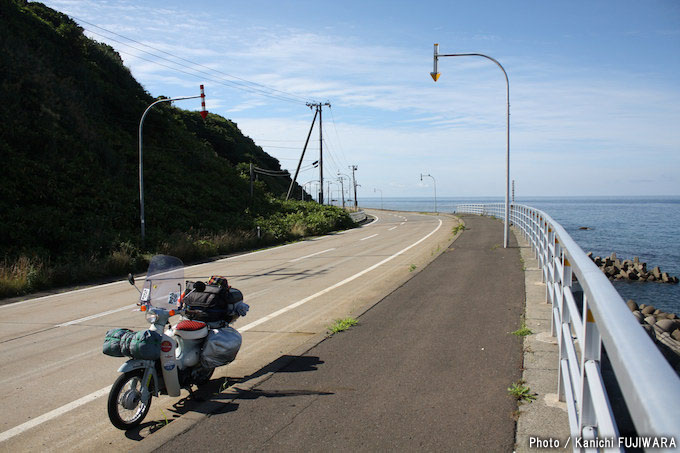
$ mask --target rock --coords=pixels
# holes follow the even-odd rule
[[[632,313],[639,323],[642,324],[644,321],[644,315],[641,314],[641,312],[636,310]]]
[[[659,267],[657,266],[652,269],[652,273],[657,280],[660,279],[661,279],[661,272]]]
[[[640,325],[643,327],[643,328],[652,339],[653,340],[657,339],[656,338],[655,332],[653,327],[651,325],[644,323]]]
[[[629,271],[627,275],[628,275],[628,279],[634,281],[639,280],[640,277],[635,272]]]
[[[653,314],[656,310],[653,306],[646,306],[641,310],[642,314],[647,315]]]
[[[672,331],[676,324],[673,320],[665,319],[660,319],[655,323],[655,327],[660,329],[665,332],[667,332]]]
[[[647,305],[643,303],[644,304],[640,304],[639,307],[639,309],[642,310],[647,307]]]
[[[639,257],[637,256],[636,255],[633,259],[633,261],[635,264],[639,264]]]
[[[663,312],[659,309],[657,309],[651,314],[656,315],[657,315],[661,313]]]
[[[672,278],[671,276],[671,281],[670,283],[674,284],[678,284],[679,280],[677,276],[673,276]]]
[[[631,312],[634,312],[638,310],[638,305],[632,300],[628,300],[626,303]]]
[[[680,341],[680,329],[676,329],[672,332],[671,337],[677,341]]]
[[[586,256],[587,255],[592,261],[593,257],[593,252],[587,252]]]
[[[668,319],[676,319],[679,317],[674,313],[671,313],[667,314]]]
[[[647,279],[647,281],[653,282],[658,280],[657,279],[653,274],[650,274]]]
[[[610,254],[610,258],[612,261],[616,261],[617,260],[617,256],[615,252],[612,252],[611,256]]]
[[[579,230],[590,230],[590,228],[588,227],[583,226],[579,227]]]
[[[662,281],[665,283],[671,282],[670,281],[669,275],[665,272],[663,272],[662,275]]]
[[[644,318],[645,323],[649,324],[651,326],[655,324],[656,323],[656,319],[655,317],[650,315]]]

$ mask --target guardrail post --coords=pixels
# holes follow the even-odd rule
[[[570,323],[571,319],[571,314],[566,303],[566,299],[565,292],[571,290],[572,282],[572,270],[569,261],[563,252],[562,274],[561,277],[562,284],[560,302],[561,323]],[[558,397],[560,401],[565,401],[565,392],[562,375],[562,368],[558,366]],[[562,340],[561,336],[558,332],[559,356],[558,364],[562,362],[563,356]],[[560,333],[561,329],[555,329]]]
[[[582,319],[584,320],[583,325],[583,334],[584,344],[580,345],[581,352],[580,357],[580,367],[581,381],[579,390],[581,394],[581,406],[578,411],[579,415],[579,428],[584,435],[588,434],[596,436],[597,419],[592,395],[589,388],[589,378],[586,372],[586,363],[593,360],[599,368],[601,353],[601,338],[600,333],[589,306],[588,296],[584,294]]]

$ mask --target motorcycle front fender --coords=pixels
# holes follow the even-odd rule
[[[137,369],[144,368],[149,368],[155,370],[155,361],[151,360],[131,359],[124,363],[117,371],[123,373]]]
[[[157,397],[160,391],[158,376],[155,367],[155,361],[153,360],[130,359],[119,368],[118,372],[124,373],[138,369],[145,369],[144,380],[148,379],[148,376],[151,375],[153,384],[152,394]],[[147,386],[143,386],[142,392],[148,391]],[[144,395],[143,395],[146,401],[148,398]]]

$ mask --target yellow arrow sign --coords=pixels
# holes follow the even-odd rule
[[[430,74],[433,80],[436,82],[440,76],[440,73],[436,72],[431,72]]]

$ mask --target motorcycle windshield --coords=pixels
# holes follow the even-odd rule
[[[183,290],[184,278],[184,267],[182,261],[175,257],[163,255],[156,255],[152,259],[149,265],[146,278],[140,299],[142,303],[148,303],[153,306],[167,310],[177,309],[179,297]]]

